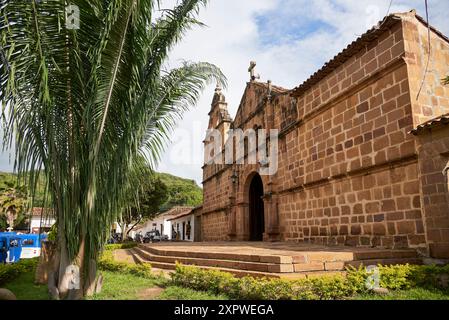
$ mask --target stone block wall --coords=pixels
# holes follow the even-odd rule
[[[418,149],[420,156],[419,162],[420,178],[420,186],[422,197],[422,207],[430,254],[432,257],[449,259],[449,185],[448,172],[443,173],[443,169],[449,164],[449,125],[443,128],[439,128],[427,130],[419,134],[417,138],[419,142]]]
[[[258,127],[280,129],[278,172],[273,177],[263,177],[264,191],[271,193],[265,200],[265,208],[271,208],[265,219],[266,232],[279,229],[279,239],[289,241],[308,241],[316,243],[395,248],[413,247],[431,251],[436,256],[444,249],[447,238],[445,217],[437,215],[429,203],[438,200],[443,205],[440,177],[435,186],[423,185],[422,179],[429,173],[422,172],[426,161],[418,158],[426,144],[418,141],[409,133],[417,124],[448,111],[449,88],[442,88],[437,78],[449,73],[448,41],[441,35],[432,30],[432,71],[423,87],[421,97],[416,101],[418,75],[423,73],[422,56],[426,45],[422,30],[428,30],[412,11],[388,20],[380,29],[352,45],[332,63],[336,65],[318,78],[316,74],[300,86],[290,91],[278,89],[273,91],[269,100],[267,86],[257,82],[248,83],[232,127],[246,129]],[[246,240],[248,228],[248,180],[259,165],[209,165],[204,168],[204,199],[203,220],[204,240],[208,241],[229,239],[230,230],[237,233],[233,239]],[[239,177],[234,186],[230,178],[235,171]],[[278,221],[279,226],[270,226],[271,221]]]
[[[421,213],[421,207],[417,166],[415,160],[394,168],[385,167],[369,173],[347,177],[307,188],[300,192],[287,193],[281,196],[279,211],[282,239],[289,241],[308,241],[328,245],[340,244],[355,246],[371,246],[392,248],[419,247],[425,246],[425,236]]]
[[[202,237],[203,241],[219,241],[228,240],[228,221],[226,213],[223,211],[219,211],[215,212],[211,212],[203,215],[201,224],[202,232]]]
[[[405,59],[408,67],[408,76],[410,84],[411,98],[413,109],[414,119],[413,123],[415,127],[424,122],[443,114],[449,113],[449,87],[442,84],[442,79],[446,77],[449,73],[449,41],[446,36],[431,28],[430,37],[430,60],[429,57],[429,51],[428,30],[426,25],[418,20],[412,13],[404,17],[403,22],[404,45],[406,53]]]
[[[310,88],[296,96],[300,123],[294,130],[288,131],[281,142],[280,169],[276,178],[280,194],[279,216],[282,239],[292,241],[308,241],[326,244],[338,244],[392,247],[425,247],[425,236],[420,209],[421,205],[419,196],[416,147],[414,139],[408,133],[413,127],[413,118],[411,106],[407,66],[404,61],[405,56],[402,26],[400,22],[393,25],[375,40],[368,43],[343,64]]]

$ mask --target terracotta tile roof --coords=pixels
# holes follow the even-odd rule
[[[323,66],[300,85],[292,90],[292,96],[299,96],[310,88],[347,61],[359,51],[368,43],[376,39],[387,30],[395,24],[400,21],[400,18],[392,14],[386,17],[383,23],[379,24],[381,28],[373,27],[355,40],[339,53],[333,57],[330,61],[326,62]]]
[[[320,81],[352,57],[369,43],[376,39],[387,30],[400,21],[405,16],[414,16],[419,21],[427,26],[426,20],[418,15],[417,15],[415,9],[407,13],[396,13],[388,15],[381,21],[379,21],[378,25],[373,27],[355,40],[339,53],[333,57],[330,61],[326,62],[323,66],[300,85],[291,90],[291,95],[297,97],[309,89]],[[430,26],[431,30],[446,41],[449,41],[449,39],[434,27]]]
[[[166,220],[170,221],[175,220],[181,218],[185,216],[192,215],[193,213],[193,209],[188,211],[175,216],[169,219]]]
[[[275,85],[271,84],[272,91],[276,92],[281,93],[289,92],[291,90]],[[260,86],[266,89],[268,89],[268,85],[266,82],[252,81],[254,82],[249,82],[255,85]]]
[[[186,212],[189,212],[194,208],[190,206],[176,206],[167,211],[157,215],[156,217],[169,216],[175,216],[179,214],[182,214]]]
[[[53,210],[49,208],[35,207],[34,207],[28,212],[32,215],[30,216],[52,216],[53,214]]]
[[[442,126],[447,125],[449,124],[449,113],[447,113],[427,121],[419,125],[415,128],[408,133],[410,133],[414,135],[418,135],[425,132],[427,130],[425,129],[430,129]]]

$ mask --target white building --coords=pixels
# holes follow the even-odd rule
[[[30,213],[30,233],[36,234],[44,232],[48,232],[53,225],[57,221],[54,217],[53,212],[47,209],[42,208],[38,207],[33,207]]]
[[[189,210],[189,211],[179,214],[174,217],[169,219],[172,225],[173,230],[176,232],[173,236],[178,241],[194,241],[194,217],[193,210]]]
[[[114,222],[112,226],[112,232],[115,233],[122,234],[122,230],[120,224],[118,222]],[[128,236],[134,238],[136,232],[136,228],[132,229],[134,230],[129,231]],[[132,223],[128,225],[128,230],[135,224],[133,223]]]
[[[183,215],[192,211],[193,207],[177,206],[163,213],[159,214],[152,219],[147,221],[143,224],[136,227],[135,229],[135,233],[141,232],[143,236],[147,232],[154,230],[158,230],[161,235],[166,235],[171,241],[174,237],[171,219],[180,215]]]

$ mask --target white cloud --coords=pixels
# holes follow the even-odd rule
[[[228,78],[229,86],[226,94],[230,115],[234,116],[241,98],[245,84],[249,77],[247,70],[250,60],[257,60],[257,72],[261,74],[261,81],[272,80],[274,84],[290,88],[298,85],[356,38],[363,33],[386,14],[390,0],[217,0],[211,0],[208,6],[200,12],[200,20],[209,26],[205,28],[196,28],[188,32],[182,43],[173,50],[169,64],[174,67],[182,60],[207,61],[218,65]],[[201,182],[203,153],[202,144],[205,134],[214,86],[210,86],[204,93],[198,105],[186,114],[172,138],[173,143],[169,146],[159,166],[158,170],[189,178]],[[449,11],[449,1],[440,0],[429,1],[430,22],[444,33],[449,34],[447,15]],[[394,0],[390,12],[403,12],[416,8],[421,16],[425,16],[424,0]],[[171,8],[178,1],[168,0],[163,2],[163,8]],[[5,159],[0,157],[0,168],[5,168]]]
[[[298,85],[351,42],[385,16],[391,0],[332,0],[212,0],[206,9],[201,11],[199,19],[209,27],[191,30],[182,43],[175,48],[171,56],[170,64],[174,66],[178,59],[197,61],[207,61],[215,64],[221,68],[228,78],[229,87],[226,93],[230,115],[234,116],[241,98],[245,84],[249,77],[247,70],[250,60],[257,60],[257,72],[261,74],[261,81],[272,80],[274,84],[290,88]],[[181,142],[173,140],[173,146],[169,147],[158,169],[195,180],[200,183],[202,179],[202,142],[205,132],[198,129],[199,125],[206,129],[208,121],[208,114],[213,93],[212,85],[205,92],[198,105],[187,114],[179,125],[178,137],[184,138]],[[449,1],[431,1],[429,5],[431,23],[448,35],[447,13],[449,9]],[[407,11],[416,8],[420,16],[425,16],[424,1],[418,0],[397,0],[392,3],[390,13]],[[185,157],[191,159],[193,155],[188,156],[180,149],[180,145],[188,145],[195,150],[196,163],[186,164]],[[192,128],[196,128],[197,134],[193,137]]]

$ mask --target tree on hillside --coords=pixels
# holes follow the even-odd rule
[[[119,224],[122,231],[122,238],[123,240],[127,239],[129,232],[133,230],[135,226],[144,220],[153,218],[158,211],[160,207],[168,198],[167,187],[158,176],[152,173],[150,173],[141,177],[140,181],[136,181],[137,185],[131,186],[129,197],[130,197],[129,204],[122,212],[119,219]]]
[[[0,229],[5,229],[9,227],[22,229],[27,227],[28,219],[29,218],[26,214],[26,210],[28,206],[29,201],[27,196],[25,187],[17,184],[17,180],[5,180],[0,186],[0,214],[2,217],[0,220]]]
[[[164,64],[172,47],[180,41],[187,30],[200,23],[195,19],[205,0],[180,0],[174,9],[165,9],[157,20],[153,14],[159,1],[151,0],[71,0],[69,9],[66,0],[0,0],[0,99],[3,109],[6,148],[15,140],[15,169],[34,195],[40,169],[45,176],[49,195],[48,206],[55,213],[57,221],[57,253],[54,257],[57,267],[50,275],[50,288],[55,298],[77,299],[92,293],[96,286],[96,261],[109,235],[110,227],[128,203],[126,191],[132,187],[131,173],[144,156],[151,169],[157,163],[170,133],[185,111],[197,102],[206,84],[216,82],[225,87],[225,78],[218,68],[208,63],[185,62],[178,68],[166,71]],[[80,276],[79,287],[70,286],[73,272],[78,266]],[[67,9],[68,19],[64,16]]]
[[[170,209],[175,206],[197,206],[202,203],[203,199],[202,189],[198,186],[194,180],[181,179],[181,178],[170,175],[170,174],[163,173],[159,175],[162,180],[167,187],[168,198],[165,203],[163,203],[160,209],[161,211],[165,211]]]

